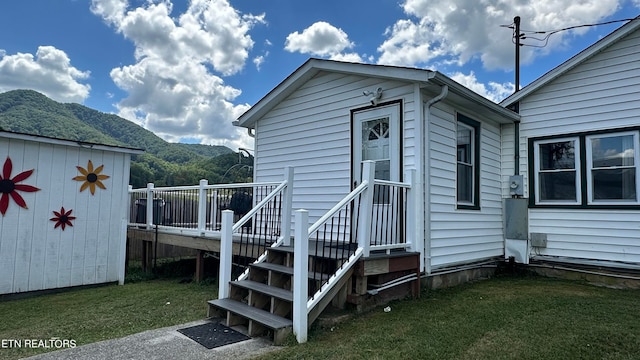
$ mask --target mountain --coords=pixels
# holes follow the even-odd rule
[[[145,149],[145,154],[132,157],[130,181],[134,188],[146,186],[149,181],[159,186],[196,185],[200,179],[208,179],[211,184],[221,181],[226,171],[238,162],[238,154],[226,147],[194,144],[169,143],[147,130],[127,120],[112,114],[108,114],[74,103],[61,103],[54,101],[42,94],[31,90],[14,90],[0,94],[0,129],[4,130],[66,139]],[[248,173],[244,172],[234,172],[226,176],[225,181],[247,181]],[[251,166],[252,158],[244,161]]]

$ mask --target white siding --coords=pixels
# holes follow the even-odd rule
[[[520,142],[521,149],[524,153],[521,158],[521,168],[526,175],[527,168],[527,139],[535,137],[640,125],[640,70],[640,34],[636,31],[602,52],[525,98],[520,105],[522,120]],[[531,208],[529,212],[530,232],[546,233],[548,237],[547,249],[534,249],[533,254],[604,260],[640,262],[640,211],[616,210],[556,210]],[[513,170],[505,167],[505,173]],[[503,145],[507,144],[503,138]]]
[[[547,248],[535,248],[531,249],[531,255],[546,255],[563,257],[640,263],[640,246],[638,242],[640,231],[640,211],[607,211],[585,210],[575,211],[563,209],[530,209],[530,232],[547,233]]]
[[[428,153],[430,157],[430,190],[426,200],[430,210],[431,268],[476,261],[504,255],[502,223],[502,209],[500,167],[500,127],[496,124],[468,113],[463,114],[481,123],[480,166],[481,175],[480,184],[480,210],[464,210],[456,208],[456,122],[454,109],[438,106],[432,109],[429,123],[425,130],[431,132]]]
[[[12,139],[0,138],[0,166],[10,157],[13,164],[12,177],[25,170],[34,169],[34,173],[22,183],[38,187],[38,192],[19,192],[26,202],[29,209],[20,208],[11,199],[7,213],[0,217],[0,294],[13,293],[114,281],[118,280],[119,255],[123,241],[121,227],[126,209],[122,194],[127,188],[129,154]],[[103,181],[107,190],[97,189],[93,197],[88,190],[79,193],[81,182],[71,179],[79,174],[76,166],[86,167],[90,158],[95,166],[105,165],[102,173],[111,177]],[[49,220],[54,216],[53,211],[60,211],[61,207],[73,211],[70,216],[76,216],[72,227],[54,229],[55,222]]]
[[[398,82],[382,82],[378,79],[352,76],[335,73],[320,73],[279,104],[256,123],[256,136],[255,181],[282,181],[284,166],[294,166],[294,198],[293,209],[306,208],[310,213],[310,222],[314,222],[347,194],[351,189],[351,134],[350,111],[369,105],[367,97],[361,95],[363,91],[382,87],[384,91],[382,102],[403,99],[404,140],[404,164],[405,168],[414,164],[413,118],[415,113],[413,98],[413,84]]]

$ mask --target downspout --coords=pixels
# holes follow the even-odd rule
[[[442,85],[440,94],[426,102],[424,111],[425,117],[424,121],[425,125],[424,131],[422,133],[422,144],[423,142],[421,158],[426,162],[422,174],[422,182],[424,185],[424,195],[422,200],[424,204],[423,208],[424,212],[423,216],[425,220],[424,233],[424,257],[425,271],[426,275],[431,274],[431,218],[431,214],[428,196],[431,194],[430,178],[431,160],[430,153],[427,157],[427,149],[429,149],[431,142],[430,119],[431,112],[430,110],[432,106],[441,101],[448,95],[448,85]]]

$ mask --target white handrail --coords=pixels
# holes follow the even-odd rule
[[[411,184],[407,183],[391,181],[378,179],[374,179],[374,184],[377,185],[386,185],[399,187],[406,188],[411,188]]]
[[[283,189],[288,185],[286,180],[282,182],[282,183],[255,206],[245,215],[234,224],[233,228],[233,232],[235,232],[239,229],[260,210],[264,206],[278,194]]]
[[[309,228],[309,235],[316,231],[336,213],[339,211],[367,188],[368,184],[367,180],[363,182],[338,203],[330,210],[312,225]]]
[[[218,184],[210,184],[204,187],[206,189],[230,189],[262,186],[277,185],[281,182],[263,182],[259,183],[253,182],[255,183],[240,183]],[[196,190],[200,188],[200,185],[189,185],[187,186],[159,187],[154,187],[154,190],[161,191],[189,190]],[[129,192],[145,192],[148,188],[138,188],[129,190]]]

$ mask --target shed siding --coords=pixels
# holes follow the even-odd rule
[[[0,138],[0,160],[3,164],[8,155],[13,163],[12,177],[25,170],[35,169],[33,174],[23,183],[39,187],[40,191],[32,193],[20,192],[29,209],[22,209],[11,200],[7,213],[0,220],[0,294],[12,293],[116,281],[119,274],[120,249],[123,244],[122,229],[123,209],[127,209],[120,192],[126,191],[128,182],[128,154],[12,139]],[[91,196],[89,189],[79,193],[81,182],[71,180],[79,174],[76,166],[86,167],[90,158],[95,166],[104,165],[103,174],[110,175],[109,179],[103,180],[107,190],[96,189],[95,195]],[[62,207],[73,210],[71,215],[76,217],[72,227],[54,229],[55,223],[49,219]]]
[[[520,139],[521,155],[521,173],[527,175],[527,138],[634,126],[638,126],[640,115],[640,64],[637,60],[640,55],[640,33],[636,31],[525,98],[520,105],[522,120]],[[533,248],[532,254],[604,260],[640,262],[640,244],[637,240],[640,232],[640,212],[625,210],[562,210],[533,208],[529,210],[530,232],[546,233],[548,237],[547,248]],[[509,146],[508,139],[503,139],[503,149],[506,157],[513,156],[513,147]],[[505,162],[503,177],[512,171],[514,165]]]
[[[481,119],[468,113],[464,114],[481,123],[480,164],[481,177],[480,182],[480,202],[481,210],[460,210],[456,208],[456,120],[454,110],[440,105],[431,109],[430,119],[426,131],[431,131],[428,155],[430,159],[430,191],[427,196],[427,203],[430,208],[431,265],[434,269],[449,265],[471,262],[504,255],[502,224],[500,146],[501,139],[499,126],[486,119]]]
[[[314,222],[351,191],[351,137],[350,111],[369,105],[366,97],[362,95],[363,90],[371,90],[381,86],[384,90],[382,102],[402,99],[404,124],[403,139],[404,167],[408,168],[414,164],[413,117],[414,119],[413,85],[407,83],[386,81],[336,73],[321,73],[310,80],[279,104],[256,123],[256,137],[255,142],[256,152],[254,177],[256,181],[282,181],[284,166],[294,166],[294,188],[293,209],[309,209],[310,222]]]

